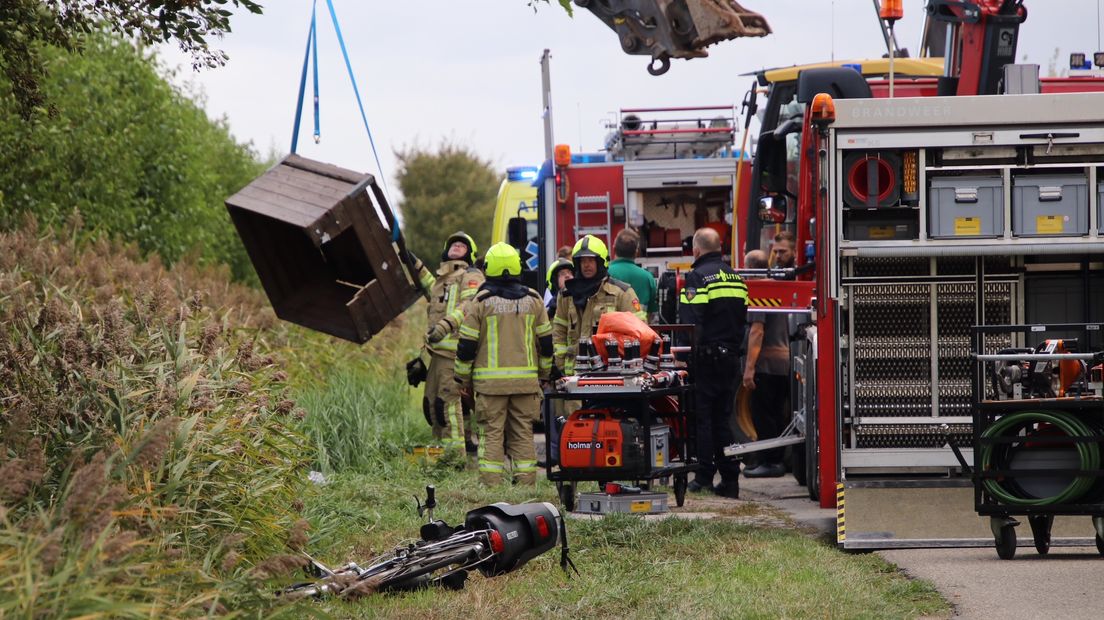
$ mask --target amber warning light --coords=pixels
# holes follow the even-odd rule
[[[819,93],[813,98],[812,107],[811,118],[813,122],[822,128],[825,126],[834,122],[836,118],[836,113],[833,99],[826,93]]]
[[[565,144],[560,144],[555,146],[554,153],[554,162],[557,167],[568,167],[571,162],[571,151],[569,145]]]
[[[879,15],[881,19],[889,21],[895,21],[901,19],[903,16],[903,0],[882,0],[881,6],[879,11]]]

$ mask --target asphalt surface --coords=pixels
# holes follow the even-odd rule
[[[1104,560],[1095,547],[1053,547],[1047,556],[1039,556],[1033,547],[1021,547],[1012,561],[999,560],[994,548],[916,549],[877,551],[878,555],[897,566],[908,576],[930,581],[952,605],[954,618],[982,619],[1037,620],[1041,618],[1070,619],[1104,619]],[[805,490],[788,477],[773,479],[741,480],[741,499],[760,501],[774,506],[788,513],[796,522],[834,541],[835,510],[820,508],[806,497]],[[1018,528],[1021,537],[1031,538],[1026,522]]]

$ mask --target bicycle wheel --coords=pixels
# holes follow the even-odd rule
[[[426,586],[456,571],[469,569],[492,556],[490,549],[483,542],[471,541],[455,545],[449,545],[421,554],[418,549],[410,553],[407,557],[397,560],[395,567],[384,574],[377,575],[376,589],[381,590],[407,589],[413,586]],[[443,569],[450,569],[437,576],[432,574]],[[418,579],[429,574],[430,579],[420,580]]]

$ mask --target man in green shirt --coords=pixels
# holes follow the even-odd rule
[[[657,283],[655,278],[650,272],[635,264],[639,243],[639,234],[627,228],[621,231],[617,236],[614,243],[614,251],[615,259],[609,265],[608,269],[610,277],[624,282],[630,285],[637,294],[640,304],[651,320],[658,311]]]

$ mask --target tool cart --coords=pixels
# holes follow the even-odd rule
[[[979,515],[989,517],[998,557],[1009,560],[1015,556],[1017,516],[1026,516],[1037,552],[1047,554],[1051,543],[1051,529],[1055,516],[1075,515],[1092,517],[1097,550],[1104,556],[1104,477],[1101,466],[1104,443],[1104,382],[1101,377],[1103,325],[1096,324],[974,326],[972,330],[972,357],[975,361],[972,386],[975,509]]]
[[[666,494],[648,494],[652,481],[671,479],[677,507],[684,505],[689,473],[695,471],[693,389],[684,366],[675,360],[673,352],[689,348],[671,347],[672,336],[681,332],[690,333],[693,326],[666,325],[653,328],[662,334],[663,352],[642,357],[629,343],[621,354],[613,347],[607,357],[583,340],[576,363],[576,376],[561,378],[545,396],[542,411],[545,428],[545,465],[548,479],[556,483],[562,505],[569,511],[576,510],[576,493],[580,482],[595,481],[604,493],[614,493],[623,501],[610,511],[625,512],[666,512]],[[556,401],[568,403],[562,416],[555,415]],[[633,481],[636,487],[621,486],[615,481]]]

